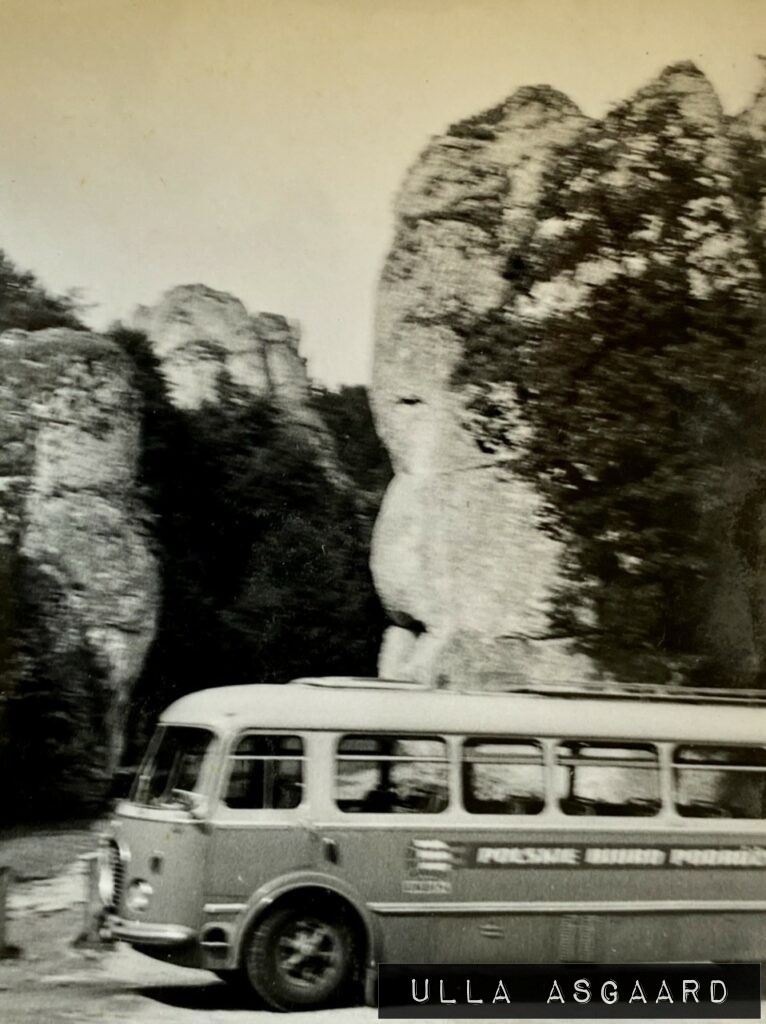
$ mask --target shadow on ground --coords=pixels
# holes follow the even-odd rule
[[[241,988],[221,982],[211,984],[189,985],[156,985],[134,988],[133,993],[166,1005],[182,1009],[213,1010],[265,1010],[265,1006],[256,996]]]

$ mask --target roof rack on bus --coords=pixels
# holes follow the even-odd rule
[[[673,684],[661,684],[607,680],[550,680],[546,683],[536,684],[518,681],[518,677],[496,672],[482,672],[479,677],[482,685],[471,689],[460,686],[436,686],[421,682],[380,678],[350,677],[303,677],[292,680],[290,684],[332,689],[428,691],[436,691],[490,696],[505,693],[552,696],[566,698],[604,698],[624,700],[648,699],[678,703],[766,706],[766,690],[716,687],[696,687]]]
[[[303,677],[292,680],[290,686],[295,684],[336,689],[356,689],[423,690],[432,689],[428,685],[420,682],[379,678],[351,677]]]
[[[565,681],[552,681],[542,685],[510,681],[506,685],[502,685],[506,678],[502,673],[482,673],[481,677],[485,684],[492,684],[492,689],[484,692],[498,692],[551,695],[565,697],[604,697],[635,700],[648,699],[674,702],[716,704],[738,704],[753,705],[766,704],[766,690],[749,688],[697,687],[673,684],[663,684],[591,680]]]

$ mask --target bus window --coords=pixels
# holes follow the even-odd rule
[[[192,792],[197,791],[201,778],[201,771],[204,758],[213,737],[212,731],[202,728],[179,726],[161,726],[153,741],[146,762],[137,778],[132,798],[134,802],[145,805],[173,807],[181,805],[174,795],[173,790]]]
[[[556,789],[560,808],[565,814],[580,815],[646,816],[657,815],[661,806],[658,750],[648,744],[613,744],[570,741],[558,745],[556,749]]]
[[[698,818],[705,817],[760,819],[766,817],[766,749],[758,747],[731,747],[699,745],[677,747],[674,753],[674,782],[676,811],[682,816]]]
[[[241,809],[293,809],[301,803],[303,787],[303,742],[301,737],[290,735],[247,734],[240,739],[230,759],[231,764],[225,799],[227,807]]]
[[[446,742],[441,738],[413,736],[350,735],[341,738],[338,747],[336,782],[336,803],[341,810],[348,813],[439,813],[448,806],[448,763]]]
[[[463,748],[463,798],[465,809],[470,813],[509,814],[536,814],[542,812],[545,802],[545,789],[542,748],[538,743],[498,740],[467,739]]]

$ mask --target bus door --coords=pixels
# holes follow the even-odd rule
[[[210,903],[244,903],[262,885],[291,871],[309,867],[314,846],[310,829],[300,826],[307,814],[308,739],[293,733],[247,731],[235,739],[224,767],[220,799],[213,815],[207,887]]]

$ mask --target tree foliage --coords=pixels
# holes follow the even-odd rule
[[[66,617],[66,599],[50,576],[20,555],[14,568],[16,625],[11,656],[6,660],[4,742],[0,747],[0,762],[5,778],[18,780],[16,786],[8,787],[4,811],[7,820],[58,818],[95,812],[102,806],[110,785],[104,723],[108,710],[104,668],[83,635],[75,636],[76,624],[72,622],[69,629],[61,626]]]
[[[370,532],[384,493],[392,476],[392,470],[386,449],[377,434],[366,388],[361,385],[343,385],[336,392],[316,386],[313,393],[314,404],[332,433],[340,464],[354,485],[359,506]]]
[[[0,332],[10,329],[18,329],[32,331],[55,327],[78,328],[82,326],[78,314],[78,302],[74,294],[64,295],[55,295],[46,290],[32,273],[20,270],[1,249],[0,252]]]
[[[755,563],[760,537],[752,510],[762,505],[766,482],[763,363],[765,347],[759,253],[753,245],[751,198],[738,187],[737,150],[719,125],[685,117],[678,95],[647,91],[583,132],[574,145],[562,152],[543,183],[536,230],[525,251],[512,254],[507,266],[508,292],[504,305],[464,328],[464,356],[455,380],[473,396],[470,423],[480,446],[536,485],[545,500],[543,528],[565,544],[564,581],[554,599],[554,625],[606,670],[625,677],[730,682],[735,671],[714,641],[716,596],[723,575]]]
[[[159,367],[144,337],[120,329],[114,336],[134,358],[137,382],[145,401],[142,482],[150,506],[163,581],[162,609],[157,635],[135,693],[136,708],[133,738],[139,746],[156,713],[179,694],[225,684],[281,682],[302,674],[374,674],[383,617],[368,570],[367,524],[354,494],[328,479],[310,446],[296,442],[295,433],[274,408],[224,381],[218,401],[195,411],[178,410],[169,402]],[[365,421],[365,412],[352,413],[349,402],[349,419]]]

